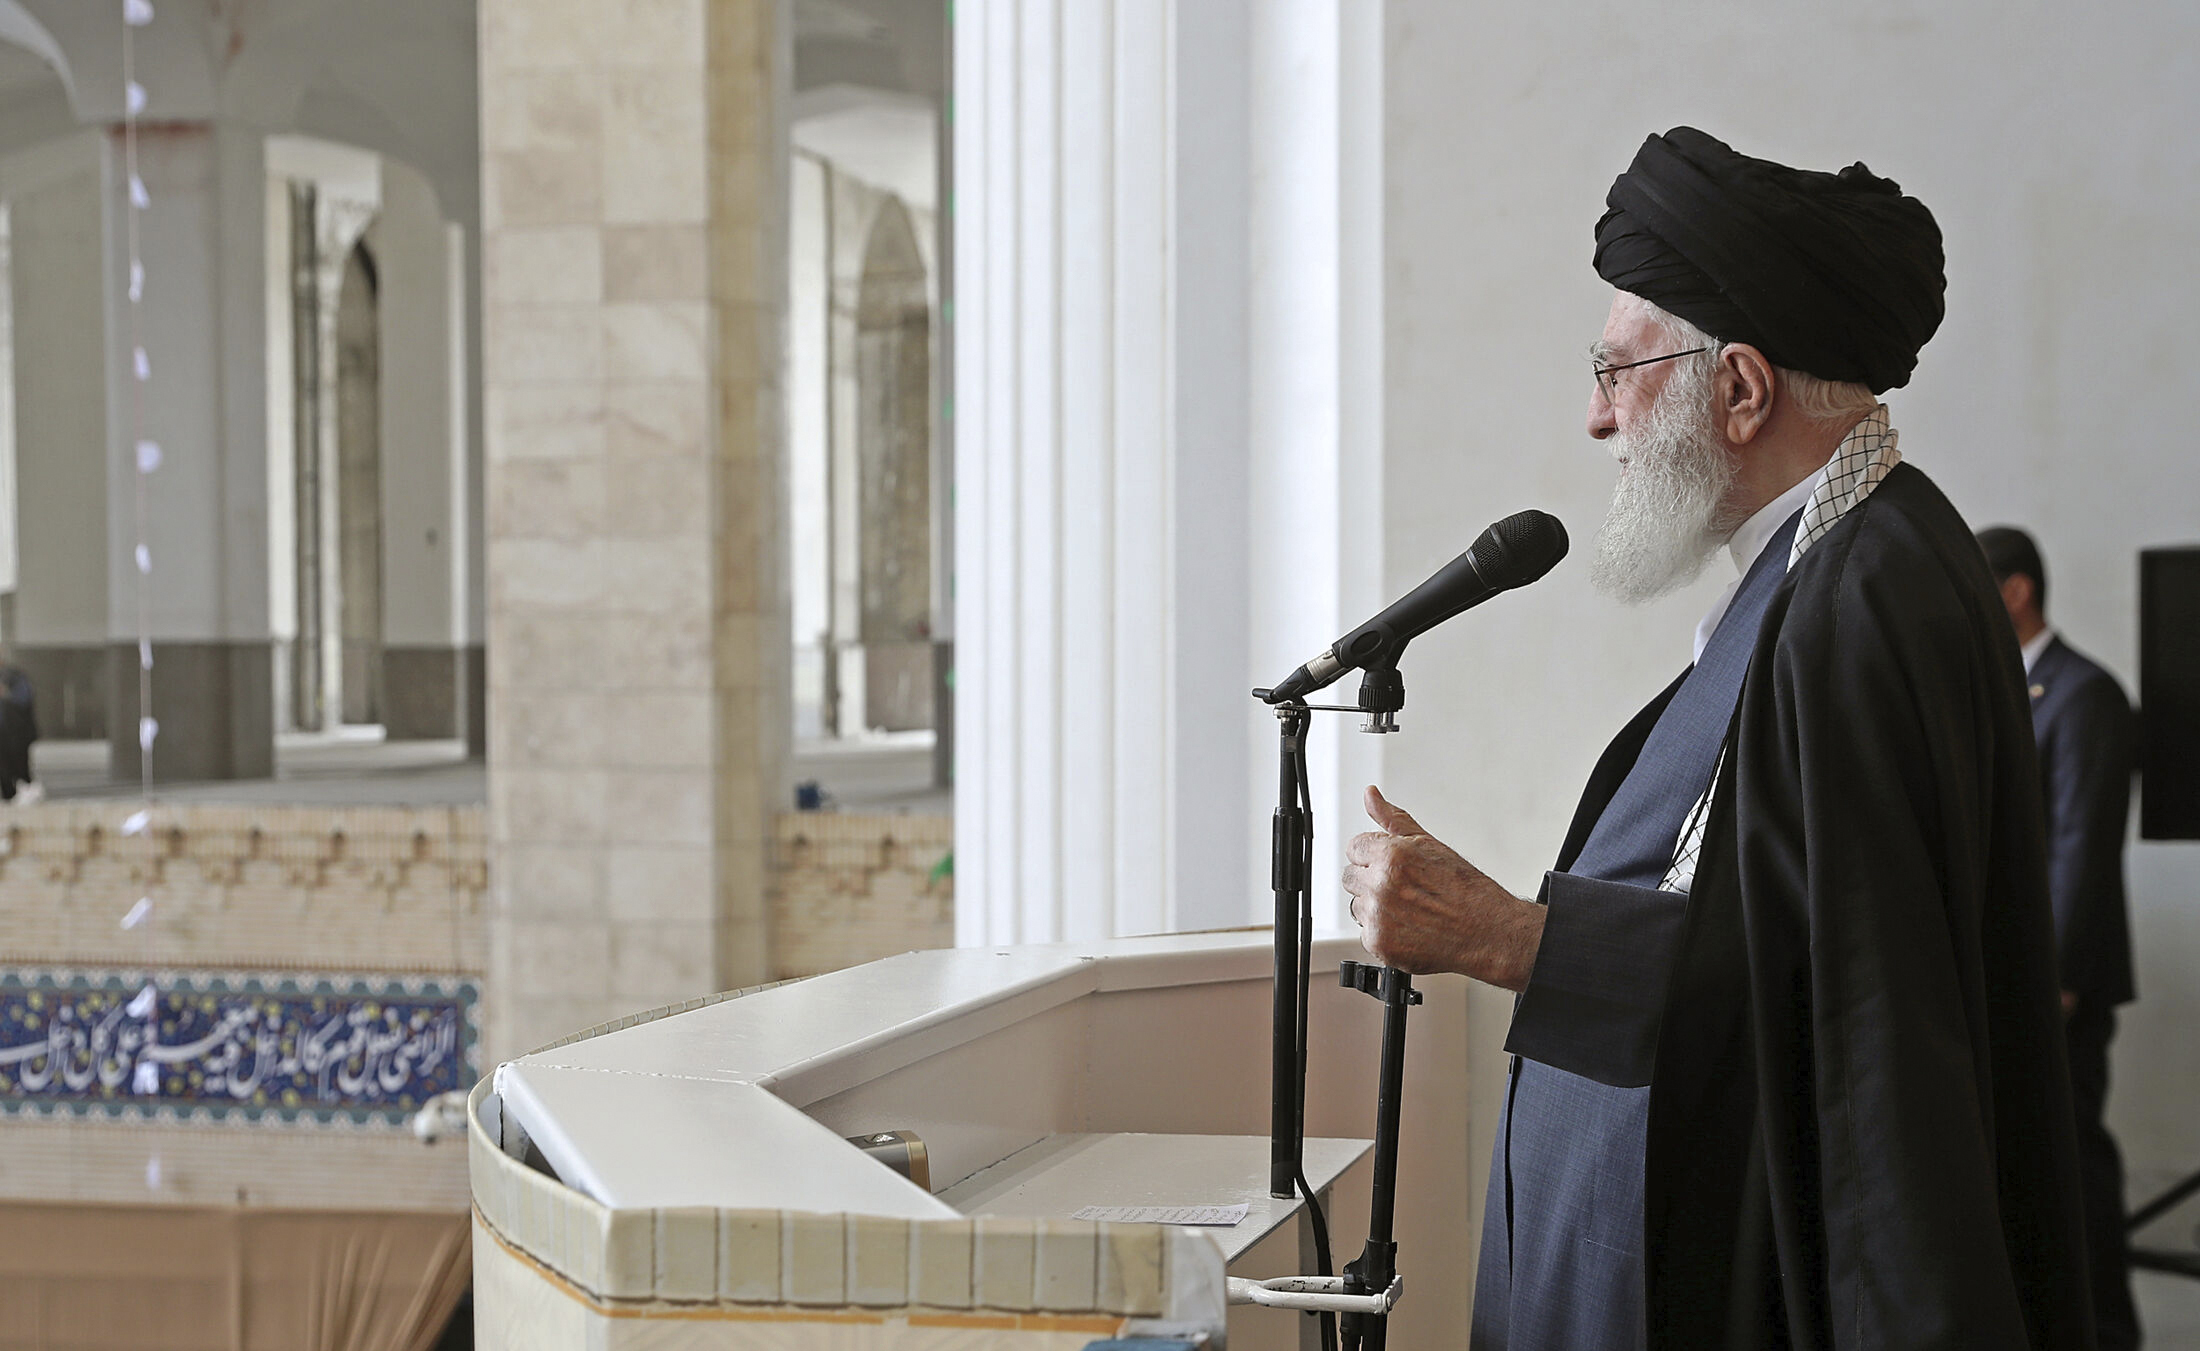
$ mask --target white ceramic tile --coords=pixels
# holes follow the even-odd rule
[[[652,1294],[655,1278],[656,1211],[644,1209],[611,1210],[603,1220],[603,1284],[599,1287],[600,1293],[619,1298],[644,1298]]]
[[[847,1251],[847,1299],[850,1304],[875,1307],[897,1307],[909,1303],[910,1249],[910,1220],[852,1215],[846,1219]]]
[[[845,1216],[786,1211],[782,1220],[782,1298],[785,1303],[816,1306],[839,1306],[847,1301]]]
[[[719,1216],[709,1207],[679,1207],[654,1210],[654,1260],[653,1289],[658,1298],[688,1301],[714,1300],[717,1290]]]
[[[718,1213],[718,1254],[717,1289],[720,1299],[759,1303],[778,1302],[782,1289],[781,1269],[783,1253],[780,1212],[773,1210],[722,1210]]]
[[[1071,1313],[1095,1308],[1098,1228],[1094,1223],[1069,1220],[1046,1220],[1038,1222],[1035,1259],[1034,1298],[1037,1308]]]
[[[911,1272],[909,1281],[912,1303],[935,1308],[960,1309],[972,1307],[975,1222],[967,1220],[925,1220],[912,1222]]]
[[[1034,1309],[1035,1221],[1024,1219],[981,1219],[977,1221],[973,1272],[977,1306],[986,1309],[1023,1312]]]
[[[1105,1311],[1127,1315],[1158,1316],[1165,1308],[1165,1262],[1164,1235],[1159,1226],[1104,1224],[1099,1225],[1097,1306]]]

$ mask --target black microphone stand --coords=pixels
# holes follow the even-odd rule
[[[1380,999],[1385,1007],[1368,1239],[1361,1256],[1345,1266],[1345,1287],[1347,1294],[1374,1294],[1388,1290],[1397,1276],[1393,1229],[1396,1173],[1407,1009],[1423,1002],[1408,973],[1378,965],[1347,961],[1341,963],[1341,983]],[[1343,1343],[1345,1351],[1384,1351],[1387,1337],[1387,1314],[1344,1314]]]
[[[1301,966],[1307,955],[1301,931],[1310,915],[1310,809],[1302,797],[1301,784],[1310,711],[1303,702],[1293,701],[1276,706],[1280,737],[1279,799],[1272,818],[1271,878],[1274,897],[1274,989],[1272,1019],[1272,1121],[1270,1195],[1283,1199],[1294,1195],[1302,1165],[1303,1105]]]
[[[1311,871],[1312,817],[1305,739],[1314,711],[1360,713],[1364,732],[1394,732],[1405,689],[1396,665],[1404,645],[1364,671],[1356,707],[1311,705],[1296,697],[1272,702],[1279,724],[1279,794],[1272,820],[1271,880],[1274,897],[1274,964],[1270,1191],[1275,1197],[1303,1196],[1313,1230],[1320,1280],[1290,1278],[1265,1284],[1285,1294],[1263,1294],[1255,1301],[1321,1313],[1323,1347],[1336,1347],[1335,1313],[1343,1312],[1344,1351],[1385,1351],[1388,1312],[1401,1293],[1393,1235],[1400,1108],[1407,1009],[1423,1000],[1406,972],[1350,960],[1341,964],[1341,983],[1383,1000],[1385,1010],[1378,1092],[1369,1236],[1361,1256],[1346,1267],[1341,1282],[1333,1277],[1325,1215],[1303,1172],[1308,993],[1312,939]],[[1269,690],[1254,690],[1255,697],[1269,700]]]

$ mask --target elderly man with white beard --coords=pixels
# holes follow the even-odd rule
[[[2045,873],[2042,812],[2022,669],[1994,582],[1966,523],[1921,471],[1903,462],[1881,391],[1905,384],[1944,310],[1940,233],[1926,207],[1860,165],[1829,175],[1752,159],[1686,126],[1650,139],[1609,193],[1594,262],[1616,291],[1595,362],[1587,430],[1619,460],[1621,477],[1597,544],[1596,584],[1632,603],[1682,586],[1723,546],[1738,576],[1696,630],[1694,662],[1620,732],[1595,768],[1558,858],[1533,901],[1514,896],[1369,788],[1375,830],[1351,841],[1344,882],[1371,953],[1411,972],[1455,971],[1517,992],[1503,1120],[1494,1145],[1471,1342],[1476,1351],[1655,1348],[2083,1348],[2093,1345]]]

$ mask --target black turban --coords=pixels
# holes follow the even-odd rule
[[[1773,364],[1830,380],[1861,382],[1878,393],[1907,383],[1920,350],[1944,317],[1945,274],[1940,232],[1928,208],[1858,162],[1836,174],[1796,169],[1741,154],[1701,131],[1686,126],[1648,137],[1629,169],[1614,181],[1596,231],[1595,267],[1601,277],[1720,338],[1758,347]]]

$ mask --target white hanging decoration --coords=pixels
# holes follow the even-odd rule
[[[127,222],[128,288],[132,367],[140,387],[151,381],[151,363],[142,339],[141,305],[145,279],[138,213],[150,210],[150,197],[139,171],[138,120],[150,103],[146,88],[136,80],[134,30],[148,25],[154,17],[152,0],[122,0],[125,156],[131,210]],[[135,486],[138,643],[141,668],[137,683],[138,729],[142,793],[150,800],[153,782],[152,752],[159,725],[148,713],[153,704],[151,681],[153,663],[149,627],[148,477],[160,467],[163,457],[159,442],[144,436],[143,393],[133,389],[129,403],[130,429],[139,473]],[[131,1016],[153,1024],[147,1042],[157,1043],[158,992],[150,979],[126,1007]],[[157,1096],[161,1089],[159,1064],[150,1057],[135,1064],[132,1088],[138,1095]],[[146,926],[154,910],[151,898],[143,895],[122,920],[124,930]],[[146,1161],[145,1180],[148,1190],[160,1191],[163,1179],[162,1159],[156,1151]],[[124,824],[124,835],[143,833],[150,825],[150,807],[135,812]]]
[[[145,1173],[145,1180],[148,1190],[159,1190],[162,1184],[163,1169],[160,1156],[156,1154],[148,1158]]]

